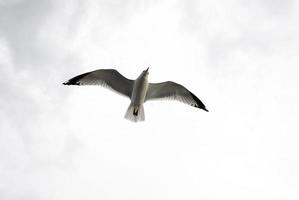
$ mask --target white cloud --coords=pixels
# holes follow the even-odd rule
[[[298,129],[297,125],[298,101],[297,57],[298,47],[298,4],[294,1],[253,1],[249,2],[233,1],[136,1],[45,1],[28,0],[24,1],[0,1],[0,71],[2,76],[0,80],[0,199],[123,199],[298,199],[299,161],[297,157]],[[104,89],[95,87],[66,87],[60,84],[72,76],[98,68],[116,68],[129,78],[135,78],[146,66],[150,66],[150,81],[155,82],[170,80],[176,81],[184,85],[201,98],[211,112],[206,113],[176,102],[150,102],[145,104],[146,123],[133,124],[122,118],[130,101]]]

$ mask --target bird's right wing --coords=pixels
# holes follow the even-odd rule
[[[203,103],[191,92],[183,86],[174,82],[168,81],[167,82],[157,83],[150,83],[148,89],[147,94],[145,100],[166,99],[173,100],[177,100],[179,101],[198,108],[208,111]]]
[[[134,81],[126,78],[122,75],[116,70],[112,69],[99,69],[101,70],[97,70],[85,73],[74,77],[67,81],[62,84],[67,85],[99,85],[112,89],[117,92],[130,98],[133,88]]]

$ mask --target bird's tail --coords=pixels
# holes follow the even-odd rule
[[[144,121],[145,119],[144,110],[143,105],[135,106],[131,103],[128,108],[125,115],[125,118],[133,122]]]

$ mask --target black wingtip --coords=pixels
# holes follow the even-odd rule
[[[69,81],[67,81],[65,82],[61,83],[64,85],[76,85],[76,83],[73,83]]]
[[[203,110],[207,112],[209,112],[209,110],[204,107],[200,107],[196,105],[197,106],[193,106],[195,107]]]
[[[190,93],[192,97],[196,102],[197,105],[195,107],[199,108],[206,111],[206,112],[210,112],[206,109],[205,105],[201,102],[202,101],[197,98],[199,97],[196,97],[191,91]]]
[[[201,108],[207,112],[208,112],[210,111],[205,108]]]
[[[80,83],[80,79],[81,79],[85,76],[91,73],[92,72],[88,72],[83,74],[82,74],[72,78],[69,80],[63,83],[63,85],[81,85]]]

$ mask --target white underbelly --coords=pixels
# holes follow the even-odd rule
[[[134,84],[133,90],[131,98],[133,105],[142,105],[144,102],[148,86],[148,82],[145,78],[144,80],[136,80]]]

